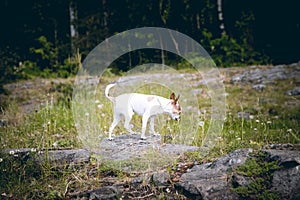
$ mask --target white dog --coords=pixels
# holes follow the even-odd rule
[[[174,93],[171,94],[170,99],[154,95],[150,95],[135,93],[127,93],[114,97],[109,96],[109,90],[117,84],[113,83],[108,85],[105,90],[105,95],[108,99],[112,101],[114,105],[114,118],[112,123],[109,129],[109,140],[112,140],[112,133],[114,129],[121,119],[122,115],[125,117],[125,121],[124,126],[127,131],[132,134],[135,133],[131,129],[130,122],[134,113],[138,114],[138,115],[142,116],[142,128],[141,139],[146,139],[145,134],[146,129],[148,120],[150,117],[150,133],[155,135],[159,135],[154,131],[154,120],[155,116],[159,114],[166,113],[170,115],[172,119],[176,121],[180,119],[181,109],[178,101],[179,95],[176,99]]]

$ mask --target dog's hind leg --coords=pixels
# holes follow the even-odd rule
[[[119,123],[121,119],[121,115],[117,114],[115,114],[114,117],[114,119],[109,129],[109,135],[108,139],[111,140],[113,140],[112,133],[117,124]]]
[[[154,119],[155,121],[155,116],[151,116],[150,119],[150,134],[152,134],[156,136],[161,135],[159,133],[155,132],[154,127],[154,121],[155,123]]]
[[[125,118],[124,127],[130,134],[135,134],[134,130],[133,132],[132,129],[132,124],[131,126],[130,122],[134,113],[132,112],[128,112],[126,116],[125,114]]]

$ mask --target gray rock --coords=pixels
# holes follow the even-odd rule
[[[259,84],[268,84],[272,83],[276,80],[283,80],[291,78],[299,78],[300,76],[300,72],[299,63],[297,63],[295,68],[295,65],[281,65],[273,66],[269,68],[263,68],[254,66],[242,71],[241,73],[231,77],[231,78],[230,82],[236,84],[246,84],[250,83]]]
[[[239,119],[243,118],[241,119],[246,119],[246,120],[250,119],[250,114],[246,112],[239,112],[238,111],[237,116]]]
[[[238,195],[231,190],[232,187],[235,188],[239,186],[247,187],[252,182],[252,178],[235,173],[233,169],[240,165],[244,164],[252,149],[241,149],[235,151],[232,153],[219,158],[213,162],[195,166],[181,176],[181,181],[175,184],[176,189],[181,192],[189,198],[194,199],[239,199]],[[300,199],[300,151],[296,150],[291,150],[265,149],[260,151],[265,154],[265,161],[268,162],[277,161],[281,168],[270,172],[273,173],[273,177],[270,190],[278,193],[282,199]],[[279,145],[289,148],[289,145]]]
[[[245,76],[239,75],[235,75],[237,76],[233,76],[231,79],[231,82],[234,83],[241,83],[243,81],[243,77]]]
[[[80,192],[69,195],[68,198],[73,199],[81,199],[98,200],[115,200],[120,199],[122,191],[120,191],[117,187],[113,186],[105,186],[103,187],[87,191]]]
[[[194,199],[238,199],[238,195],[231,191],[230,178],[228,174],[232,172],[232,169],[240,165],[244,164],[249,153],[253,151],[252,149],[241,149],[235,151],[232,153],[219,158],[214,162],[195,166],[181,177],[181,181],[175,184],[175,187],[189,198]]]
[[[274,172],[272,183],[272,189],[270,190],[274,191],[279,192],[282,199],[300,199],[300,167],[299,165],[295,167],[279,170]]]
[[[151,180],[151,176],[148,175],[148,174],[144,174],[137,177],[134,177],[131,181],[130,183],[133,184],[149,184]]]
[[[279,165],[283,166],[286,168],[296,167],[300,165],[300,151],[292,151],[284,150],[271,149],[267,150],[262,150],[266,155],[266,160],[269,161],[277,161]]]
[[[170,175],[166,172],[156,172],[154,173],[153,173],[152,177],[152,181],[154,184],[155,185],[159,187],[162,187],[167,185],[167,184],[170,180]]]
[[[141,140],[139,134],[134,135],[123,135],[115,137],[113,141],[108,141],[107,139],[103,139],[98,148],[95,152],[100,158],[102,163],[106,163],[108,164],[112,162],[112,167],[116,167],[120,170],[127,172],[146,172],[154,171],[158,170],[171,163],[179,156],[186,152],[197,151],[200,147],[184,145],[176,144],[165,144],[161,142],[160,136],[148,136],[146,140]]]
[[[265,89],[266,85],[264,84],[256,84],[252,86],[253,89],[259,91],[263,91]]]
[[[7,121],[3,119],[1,119],[0,122],[0,127],[4,127],[7,126]]]
[[[299,96],[300,94],[300,87],[297,87],[291,90],[288,90],[286,93],[287,95],[292,96]]]
[[[90,156],[90,154],[88,150],[84,149],[78,149],[56,150],[39,150],[27,148],[23,148],[21,149],[7,149],[2,152],[8,154],[9,154],[23,161],[32,160],[38,164],[43,164],[46,162],[53,166],[60,167],[64,167],[67,165],[78,165],[80,164],[89,162]]]
[[[88,192],[89,200],[112,200],[116,199],[116,200],[120,198],[120,192],[116,187],[112,186],[106,186]]]
[[[246,187],[252,182],[251,178],[240,175],[241,174],[234,173],[232,176],[232,184],[234,188],[238,187],[239,186]]]
[[[69,150],[49,150],[48,152],[44,151],[40,152],[39,156],[36,157],[36,159],[40,162],[48,161],[51,163],[49,164],[54,164],[58,166],[75,165],[76,165],[89,162],[90,156],[90,154],[88,150],[84,149],[71,149]]]

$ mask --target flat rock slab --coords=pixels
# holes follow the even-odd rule
[[[14,157],[23,161],[31,160],[36,162],[39,164],[43,164],[47,162],[52,166],[59,167],[59,166],[63,167],[67,165],[80,165],[80,164],[89,162],[90,157],[90,153],[88,150],[84,149],[67,149],[55,150],[57,149],[49,150],[41,150],[26,148],[21,148],[19,149],[6,149],[1,152],[10,156]]]
[[[160,136],[148,136],[146,140],[141,140],[139,135],[121,135],[110,141],[107,139],[103,139],[95,153],[99,156],[99,160],[103,162],[113,162],[115,166],[119,166],[120,170],[136,170],[138,171],[143,170],[152,171],[171,163],[185,152],[197,151],[200,147],[177,144],[162,144]]]

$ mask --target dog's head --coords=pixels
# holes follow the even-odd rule
[[[171,115],[172,119],[177,121],[180,120],[181,108],[179,104],[179,100],[178,102],[180,95],[176,96],[178,97],[176,98],[174,93],[173,92],[170,96],[171,103],[172,109],[171,114],[170,112],[170,117]]]

